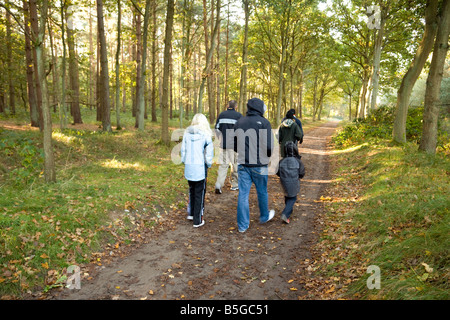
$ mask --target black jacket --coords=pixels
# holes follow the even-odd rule
[[[227,110],[223,111],[218,117],[216,121],[215,130],[216,128],[216,133],[220,140],[221,140],[220,145],[222,149],[233,149],[234,138],[234,126],[238,120],[242,117],[242,114],[238,112],[233,108],[227,108]],[[227,135],[227,130],[230,134],[233,130],[233,135]]]
[[[278,133],[281,152],[281,156],[285,158],[285,146],[287,141],[293,141],[295,144],[298,141],[302,140],[303,136],[301,131],[299,127],[293,119],[285,119],[281,124]]]
[[[264,113],[264,105],[263,101],[257,98],[253,98],[249,100],[248,99],[246,116],[239,119],[235,125],[234,149],[238,154],[238,164],[251,167],[265,166],[269,164],[272,153],[274,147],[272,130],[270,122],[263,117]]]
[[[300,190],[300,183],[299,179],[303,178],[305,174],[305,169],[298,151],[296,144],[291,141],[287,141],[285,148],[286,157],[280,160],[277,174],[280,178],[280,180],[286,197],[296,197]]]

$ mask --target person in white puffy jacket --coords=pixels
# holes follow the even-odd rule
[[[193,220],[193,227],[199,227],[204,225],[203,212],[204,214],[204,203],[207,179],[207,169],[211,167],[214,154],[214,149],[212,139],[213,134],[208,121],[205,115],[199,113],[194,116],[190,126],[186,130],[183,136],[181,151],[181,160],[185,167],[184,174],[189,184],[189,214],[188,219]]]

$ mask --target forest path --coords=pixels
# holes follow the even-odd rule
[[[205,210],[205,225],[199,228],[192,228],[192,221],[181,219],[175,228],[163,232],[156,238],[130,252],[127,256],[113,259],[111,263],[98,267],[91,280],[81,279],[81,289],[65,289],[52,297],[54,299],[112,299],[117,300],[128,299],[169,300],[180,299],[257,300],[298,299],[307,296],[307,291],[302,286],[302,278],[307,275],[305,259],[311,259],[310,249],[318,237],[315,221],[316,214],[322,210],[322,203],[318,201],[329,183],[329,141],[339,122],[330,121],[305,133],[304,141],[299,150],[306,169],[306,175],[301,181],[301,190],[291,218],[291,223],[287,225],[280,218],[284,205],[284,198],[279,179],[276,175],[269,176],[269,209],[275,209],[276,214],[273,220],[263,225],[259,224],[259,212],[255,189],[253,185],[250,196],[250,204],[251,220],[249,229],[243,235],[237,231],[236,212],[238,192],[229,191],[228,178],[222,194],[216,195],[213,189],[207,192]]]

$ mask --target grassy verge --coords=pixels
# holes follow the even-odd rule
[[[54,130],[53,135],[56,161],[57,183],[45,184],[42,175],[42,145],[39,130],[26,130],[0,129],[0,297],[21,297],[27,292],[46,290],[64,283],[66,268],[71,265],[78,265],[93,261],[101,265],[103,257],[113,255],[123,247],[136,242],[168,215],[176,214],[186,206],[186,195],[187,187],[184,179],[182,166],[173,164],[170,154],[175,143],[169,147],[159,144],[159,126],[148,125],[146,131],[124,130],[108,134],[98,131],[69,129],[63,130]]]
[[[449,202],[450,186],[449,182],[450,168],[450,161],[447,154],[440,152],[436,155],[430,155],[417,151],[417,144],[411,143],[401,146],[391,144],[387,139],[375,139],[367,138],[365,143],[355,142],[335,152],[332,157],[333,167],[333,182],[327,197],[322,197],[327,211],[319,220],[323,227],[320,240],[316,247],[315,259],[308,268],[316,275],[307,285],[321,298],[373,299],[450,299],[450,247],[450,225]],[[380,288],[369,289],[368,285],[374,284],[374,274],[367,269],[372,265],[380,268]]]

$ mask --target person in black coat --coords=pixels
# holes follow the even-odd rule
[[[286,223],[290,223],[290,217],[293,211],[293,207],[297,199],[297,196],[300,190],[300,183],[299,179],[303,178],[305,174],[305,169],[298,151],[297,145],[292,140],[285,143],[285,153],[286,157],[279,162],[279,166],[277,174],[280,178],[281,183],[285,194],[285,207],[281,215],[281,219]]]

